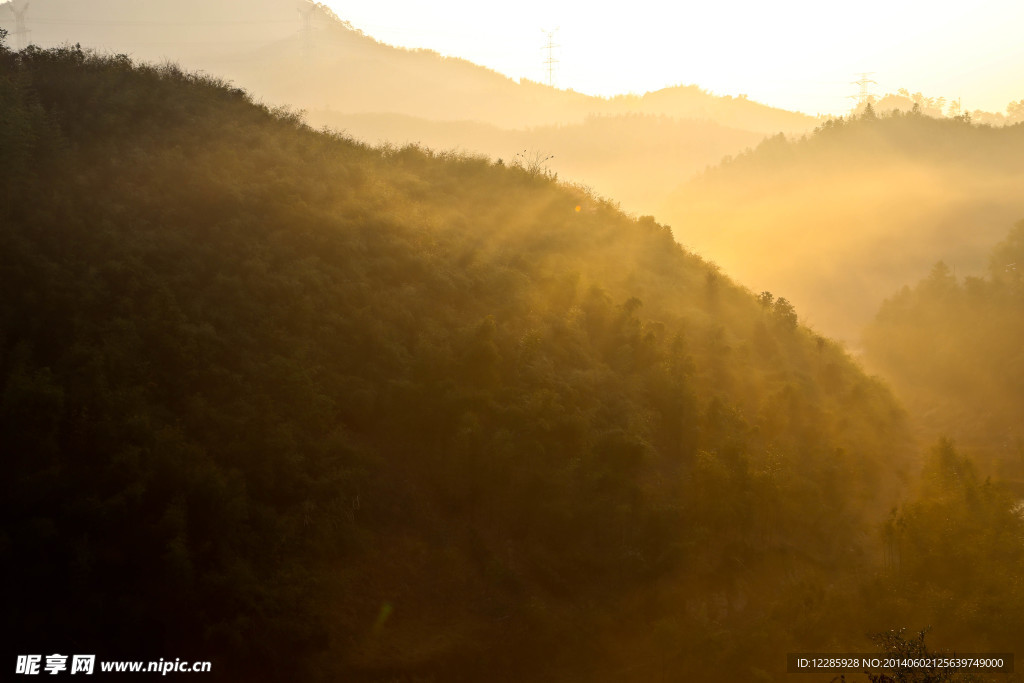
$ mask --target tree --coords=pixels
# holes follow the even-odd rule
[[[775,301],[772,310],[774,318],[781,323],[784,327],[792,329],[796,327],[798,321],[798,317],[795,308],[787,299],[781,297]]]
[[[1007,106],[1007,123],[1012,124],[1024,122],[1024,98],[1016,102],[1010,102]]]
[[[926,659],[934,657],[936,653],[930,653],[925,644],[925,637],[929,629],[923,629],[913,638],[904,638],[905,629],[901,629],[873,634],[870,639],[878,645],[886,656],[899,660],[908,659]],[[884,673],[874,674],[865,672],[872,683],[952,683],[965,679],[954,670],[934,667],[898,667],[893,670],[893,676]]]

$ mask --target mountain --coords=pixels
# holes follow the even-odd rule
[[[188,69],[201,69],[230,80],[272,103],[345,114],[392,113],[446,121],[476,121],[509,128],[582,122],[589,115],[649,114],[711,120],[726,126],[759,132],[800,132],[814,124],[810,117],[738,98],[713,96],[694,86],[668,88],[638,96],[598,98],[525,80],[519,82],[463,59],[442,56],[433,51],[401,49],[380,43],[345,22],[324,5],[301,0],[228,0],[212,3],[201,0],[183,0],[140,3],[129,0],[33,0],[25,16],[32,42],[45,48],[70,43],[107,52],[122,52],[137,60],[160,62],[170,60]],[[0,5],[0,26],[12,32],[15,25],[10,2]]]
[[[715,96],[695,86],[675,86],[643,94],[601,98],[508,77],[462,59],[443,56],[428,50],[407,50],[383,44],[357,30],[322,5],[292,0],[236,0],[213,3],[202,0],[135,2],[128,0],[34,0],[25,18],[33,42],[48,47],[69,43],[159,63],[171,61],[188,70],[201,70],[245,88],[263,101],[305,110],[307,122],[315,127],[329,126],[371,142],[382,141],[400,145],[412,140],[435,149],[458,149],[508,160],[516,154],[554,156],[550,167],[564,178],[579,182],[621,202],[630,212],[651,213],[680,182],[724,157],[756,145],[766,134],[807,132],[816,122],[812,117],[759,104],[743,97]],[[0,26],[14,30],[14,16],[0,5]]]
[[[921,427],[931,439],[940,434],[952,437],[976,454],[988,470],[1019,481],[1024,480],[1024,438],[1019,417],[1024,409],[1024,330],[1020,314],[1024,306],[1024,295],[1019,268],[1024,262],[1024,221],[1019,221],[1006,238],[991,250],[986,270],[979,276],[957,276],[945,262],[938,262],[926,278],[893,294],[885,301],[865,333],[865,357],[872,367],[885,374],[921,421]]]
[[[961,273],[979,272],[986,264],[988,248],[999,238],[999,229],[1024,215],[1024,196],[1018,191],[1024,178],[1024,124],[995,128],[971,123],[969,118],[937,119],[913,113],[878,116],[873,113],[827,122],[806,138],[774,137],[681,186],[658,213],[673,225],[681,242],[700,251],[750,287],[784,294],[825,333],[857,345],[862,329],[888,294],[925,274],[937,260],[944,259]]]
[[[600,195],[612,197],[628,211],[641,212],[644,207],[656,206],[678,186],[679,179],[693,175],[739,149],[756,146],[764,136],[758,133],[725,127],[710,121],[672,118],[664,115],[632,114],[609,116],[591,116],[581,123],[542,126],[511,130],[474,122],[444,122],[387,114],[326,115],[314,112],[308,118],[329,121],[332,128],[361,139],[382,144],[417,144],[440,150],[452,150],[486,155],[494,159],[522,162],[544,160],[544,167],[564,178],[575,180]]]
[[[783,679],[780,652],[862,646],[863,633],[892,627],[898,607],[876,530],[917,465],[904,413],[884,386],[864,374],[839,346],[803,327],[787,299],[754,295],[675,241],[670,229],[649,217],[633,218],[579,187],[555,182],[544,167],[406,147],[376,147],[308,128],[296,115],[255,103],[245,92],[207,77],[69,48],[0,53],[0,317],[0,448],[5,526],[0,537],[7,646],[17,653],[97,653],[100,660],[169,657],[210,661],[222,680],[593,680],[614,671],[621,680],[650,680],[662,673],[693,680]]]

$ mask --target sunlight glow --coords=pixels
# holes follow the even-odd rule
[[[1015,31],[1024,21],[1024,4],[1002,0],[970,4],[940,0],[931,3],[866,1],[853,5],[791,0],[771,4],[751,1],[678,5],[642,0],[605,12],[578,0],[547,2],[525,0],[513,6],[443,0],[432,4],[399,0],[350,3],[326,1],[339,16],[380,41],[400,46],[427,48],[482,64],[511,77],[546,82],[544,30],[555,31],[555,86],[596,95],[640,93],[676,84],[696,84],[719,95],[741,95],[772,105],[811,113],[842,113],[849,108],[858,72],[874,72],[876,95],[904,88],[934,96],[961,98],[967,110],[1003,111],[1008,102],[1024,97],[1017,84],[1024,67],[1024,48]]]

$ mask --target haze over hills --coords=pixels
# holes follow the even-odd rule
[[[939,261],[925,278],[889,296],[869,326],[865,338],[865,357],[873,369],[886,375],[919,422],[922,433],[931,438],[943,434],[956,439],[985,462],[986,470],[1024,483],[1024,430],[1020,427],[1024,406],[1024,327],[1021,315],[1024,310],[1024,288],[1020,264],[1024,264],[1024,221],[1018,221],[1005,239],[991,249],[985,269],[978,275],[955,274],[946,263]]]
[[[857,346],[864,325],[873,317],[884,297],[926,275],[937,260],[944,260],[961,274],[979,273],[988,263],[988,253],[1006,228],[1024,214],[1024,124],[996,128],[972,123],[967,118],[939,119],[913,113],[871,114],[827,122],[805,139],[770,138],[750,152],[729,160],[679,188],[658,214],[673,225],[678,239],[716,262],[750,287],[785,293],[820,331]]]
[[[236,0],[212,3],[201,0],[145,2],[126,0],[34,0],[27,15],[32,41],[44,47],[70,43],[160,63],[168,60],[233,81],[268,103],[306,110],[309,124],[335,128],[371,142],[418,143],[437,149],[459,149],[511,161],[517,153],[555,157],[549,166],[566,178],[580,182],[638,212],[650,213],[676,184],[728,154],[736,153],[758,142],[765,134],[805,132],[816,122],[810,117],[762,105],[740,97],[717,97],[694,86],[679,86],[639,95],[599,98],[523,80],[519,82],[459,58],[447,58],[426,50],[406,50],[385,45],[357,31],[325,7],[291,0]],[[0,8],[0,26],[13,29],[13,14]],[[302,12],[308,12],[308,29]]]
[[[680,120],[664,115],[637,114],[618,116],[593,116],[580,123],[511,130],[474,122],[440,122],[399,115],[377,114],[331,115],[332,126],[371,142],[396,144],[415,143],[443,150],[474,151],[508,163],[538,164],[564,178],[573,179],[618,202],[627,210],[639,212],[646,207],[658,206],[678,185],[679,180],[703,169],[741,148],[754,146],[763,139],[763,134],[728,128],[710,121]]]
[[[371,147],[341,135],[313,131],[294,114],[255,104],[244,91],[170,67],[147,67],[73,48],[0,53],[0,290],[15,294],[0,299],[0,439],[5,527],[0,534],[6,628],[18,653],[69,649],[142,660],[167,653],[212,661],[223,680],[623,680],[787,680],[782,652],[870,650],[873,632],[891,654],[912,649],[898,629],[932,626],[938,643],[962,651],[1020,651],[1024,520],[1000,483],[987,481],[952,443],[915,445],[906,410],[838,345],[799,323],[828,313],[813,296],[814,276],[879,269],[879,282],[819,280],[834,312],[855,311],[937,249],[970,255],[991,233],[964,234],[957,215],[987,226],[1013,210],[1021,173],[1021,126],[997,130],[914,115],[831,122],[807,140],[772,139],[681,189],[674,231],[650,216],[632,217],[578,185],[557,182],[545,162],[513,159],[527,133],[566,147],[592,169],[665,170],[760,133],[727,116],[766,113],[757,105],[684,88],[605,101],[512,81],[459,60],[383,47],[320,12],[338,64],[385,63],[387,70],[335,75],[373,106],[406,104],[413,114],[473,111],[473,125],[349,113],[352,125],[410,127],[420,132],[516,143],[504,161],[400,146]],[[238,63],[281,95],[333,96],[330,58],[306,73],[307,36],[270,34],[294,19],[290,3],[223,3],[204,15],[205,3],[177,3],[153,24],[132,4],[37,1],[35,8],[109,8],[121,23],[78,14],[76,24],[143,47],[193,45],[185,64],[232,64],[229,48],[211,45],[241,8],[262,8],[239,35],[252,43]],[[1013,315],[1018,288],[999,280],[952,287],[940,272],[936,288]],[[734,248],[757,295],[687,248],[701,239],[723,265]],[[930,284],[894,299],[878,326],[915,316],[913,297],[931,293]],[[454,101],[380,91],[413,82],[449,93]],[[508,110],[456,99],[479,86]],[[156,26],[177,25],[189,40],[162,42]],[[1013,336],[1000,356],[1018,366]],[[1017,233],[999,255],[1020,251]],[[628,140],[632,161],[611,141]]]
[[[146,660],[158,652],[212,660],[225,680],[592,680],[614,670],[622,681],[649,681],[663,670],[682,680],[784,679],[784,651],[870,646],[863,635],[911,623],[935,624],[938,638],[979,649],[1016,646],[1021,590],[1006,590],[999,610],[949,612],[940,598],[952,590],[979,605],[1024,551],[1006,540],[1022,530],[998,489],[963,481],[919,492],[907,486],[920,464],[901,407],[836,345],[803,327],[786,299],[753,294],[674,241],[670,230],[649,217],[631,218],[604,201],[538,170],[411,148],[375,148],[306,128],[295,117],[255,105],[242,92],[168,68],[145,68],[69,50],[0,55],[1,168],[0,288],[19,294],[0,300],[0,443],[3,449],[5,626],[20,652],[66,647]],[[878,526],[902,500],[901,572],[896,571]],[[946,542],[972,551],[972,562],[939,562],[929,532],[943,518]],[[953,448],[941,447],[925,459],[942,478],[967,466]],[[969,533],[982,514],[992,535]]]
[[[581,122],[588,116],[639,113],[712,120],[724,125],[759,132],[793,132],[805,130],[814,121],[810,117],[761,105],[743,98],[716,97],[691,86],[665,89],[640,96],[597,98],[524,80],[518,82],[462,59],[444,57],[428,50],[408,50],[384,45],[356,30],[324,6],[295,0],[231,0],[216,3],[194,0],[139,3],[128,0],[34,0],[27,15],[33,43],[46,47],[68,42],[150,61],[173,60],[190,69],[202,69],[232,81],[274,104],[345,113],[388,112],[449,121],[473,120],[509,128]],[[14,16],[0,11],[0,26],[12,30]],[[308,32],[302,15],[309,10]]]

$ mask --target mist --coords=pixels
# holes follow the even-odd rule
[[[1024,130],[1020,126],[993,128],[963,120],[937,119],[918,114],[897,112],[879,116],[852,115],[847,120],[826,123],[811,135],[800,139],[770,138],[748,153],[727,161],[679,188],[662,209],[681,242],[708,256],[753,289],[785,293],[813,327],[858,349],[862,330],[890,293],[925,276],[936,261],[943,260],[962,275],[980,273],[987,264],[989,251],[1024,210],[1024,197],[1018,192],[1024,177]]]
[[[269,104],[304,112],[305,120],[314,127],[328,127],[376,144],[420,144],[437,150],[455,150],[510,161],[519,155],[553,157],[547,167],[565,180],[581,183],[638,214],[653,213],[679,183],[725,156],[753,146],[769,133],[805,133],[816,123],[812,117],[762,105],[742,97],[715,96],[696,86],[674,86],[641,95],[594,97],[524,79],[517,81],[462,59],[445,57],[427,50],[402,49],[385,45],[358,31],[323,5],[282,0],[220,2],[141,3],[113,0],[35,0],[27,15],[33,43],[46,47],[70,43],[157,63],[172,61],[187,69],[200,70],[244,88]],[[0,25],[13,30],[12,13],[0,10]]]
[[[789,653],[861,653],[910,658],[953,652],[998,656],[1024,651],[1023,368],[1024,128],[1020,101],[988,115],[906,89],[883,97],[863,92],[844,117],[812,117],[688,84],[604,98],[506,76],[463,59],[378,43],[322,4],[274,0],[156,2],[33,0],[23,25],[0,5],[0,366],[4,623],[18,676],[61,669],[63,656],[93,656],[100,675],[116,662],[182,661],[211,664],[213,679],[231,681],[786,681]],[[1013,681],[1009,672],[827,668],[806,681]],[[723,49],[756,59],[723,38]]]

